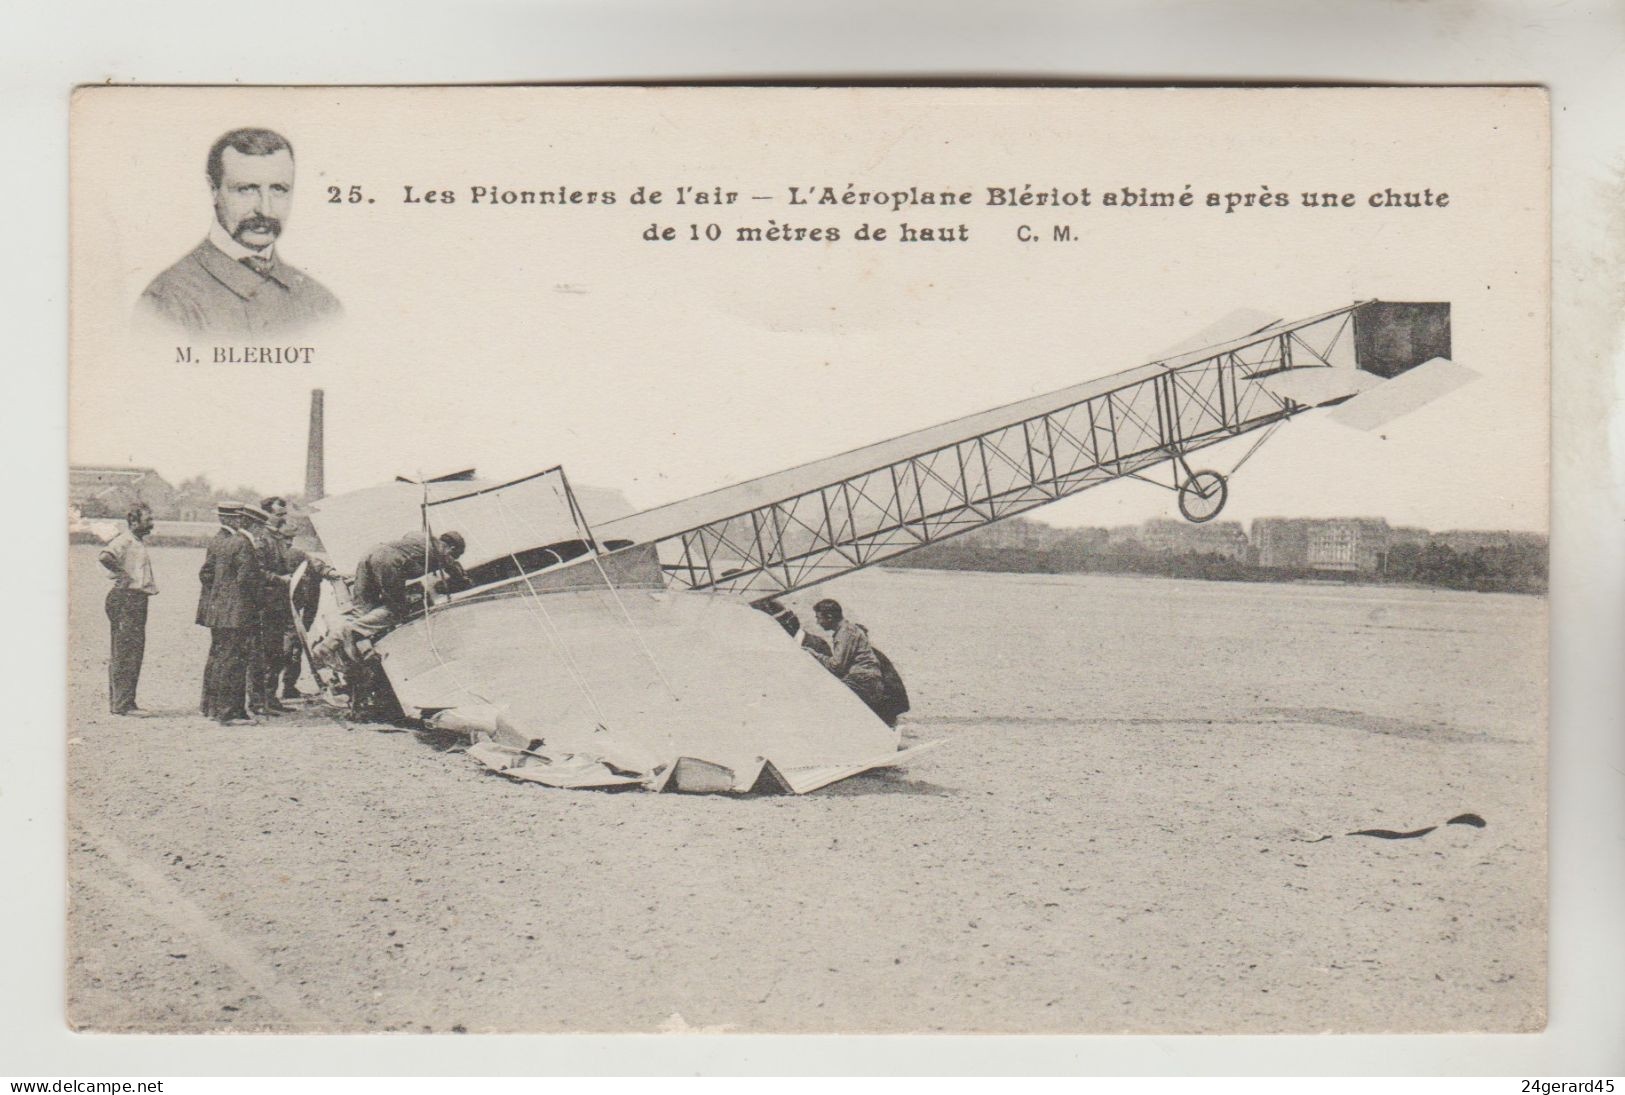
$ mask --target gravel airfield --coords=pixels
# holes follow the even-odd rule
[[[316,706],[253,727],[223,728],[195,714],[208,633],[193,624],[201,550],[160,547],[140,700],[149,718],[115,718],[106,712],[107,627],[94,548],[71,548],[67,1007],[77,1029],[111,1032],[1336,1032],[1540,1030],[1546,1015],[1546,602],[1541,598],[1372,587],[1206,583],[1126,577],[864,571],[793,599],[804,620],[817,596],[836,595],[904,673],[916,708],[903,722],[905,742],[948,740],[902,770],[863,775],[800,798],[559,791],[503,779],[460,754],[454,738],[346,724]],[[1346,835],[1359,829],[1415,830],[1439,829],[1408,841]],[[1485,828],[1443,823],[1471,811]]]

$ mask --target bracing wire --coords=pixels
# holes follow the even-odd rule
[[[601,564],[595,545],[592,557],[594,565],[607,586],[621,613],[644,655],[668,692],[674,700],[680,702],[681,698],[670,681],[622,599],[616,587]]]
[[[1233,476],[1251,457],[1287,420],[1281,419],[1268,428],[1254,443],[1232,468],[1228,474]]]
[[[529,574],[510,546],[506,553],[516,567],[530,594],[527,604],[534,617],[539,609],[543,632],[562,654],[573,681],[593,708],[600,726],[608,728],[608,720],[591,689],[587,684],[568,646],[557,632],[557,628],[533,583]],[[500,495],[495,495],[495,500],[500,514],[512,537],[512,542],[517,542],[517,535]]]
[[[560,477],[575,530],[591,547],[596,568],[615,600],[642,652],[674,701],[680,702],[680,698],[621,599],[615,586],[598,560],[598,544],[580,511],[566,478],[560,470]],[[665,728],[668,747],[675,756],[675,742],[669,722]],[[504,504],[499,493],[494,497],[506,520],[510,520],[511,510]],[[533,535],[546,539],[545,532],[532,524],[530,528]]]
[[[561,472],[561,478],[567,501],[576,530],[589,545],[594,565],[613,598],[642,652],[674,701],[681,702],[681,699],[627,608],[614,583],[610,578],[600,560],[600,548],[591,528],[587,526],[568,482]]]
[[[462,691],[482,702],[489,703],[490,699],[469,685],[458,667],[458,663],[443,656],[436,641],[432,619],[434,604],[430,582],[433,540],[432,528],[428,518],[429,498],[428,484],[419,472],[419,477],[423,490],[424,499],[421,509],[424,538],[424,572],[421,589],[424,600],[423,622],[426,641],[437,663],[452,670]]]

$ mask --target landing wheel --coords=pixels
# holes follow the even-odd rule
[[[1193,472],[1178,489],[1178,505],[1181,512],[1188,521],[1195,523],[1210,521],[1221,512],[1227,500],[1228,486],[1226,479],[1220,473],[1209,470]]]

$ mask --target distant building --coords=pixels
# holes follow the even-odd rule
[[[122,518],[137,501],[147,503],[156,519],[177,519],[182,516],[178,511],[176,490],[153,469],[122,466],[80,465],[69,467],[69,504],[86,518]]]
[[[177,490],[175,501],[176,510],[174,517],[179,520],[194,522],[213,522],[215,515],[215,507],[217,500],[217,492],[205,489],[205,483],[200,480],[189,480],[183,482]],[[258,499],[241,498],[245,501],[257,501]]]
[[[1045,524],[1020,517],[1011,517],[965,534],[963,541],[966,545],[989,549],[1014,549],[1036,551],[1047,550],[1059,545],[1064,536],[1064,531]]]
[[[1389,529],[1388,541],[1390,548],[1401,545],[1408,545],[1425,546],[1431,539],[1432,533],[1424,528],[1412,526],[1402,526]]]
[[[1252,524],[1252,541],[1259,567],[1272,568],[1302,568],[1308,566],[1308,537],[1310,520],[1299,518],[1270,517],[1255,519]]]
[[[1139,528],[1139,539],[1145,550],[1156,553],[1213,555],[1243,561],[1249,559],[1251,545],[1239,522],[1192,523],[1166,518],[1152,518],[1143,522]]]
[[[1019,550],[1035,552],[1074,552],[1089,554],[1107,551],[1109,538],[1108,529],[1095,527],[1061,528],[1020,517],[1012,517],[966,533],[955,541],[965,547],[986,550]]]
[[[1308,530],[1307,565],[1313,570],[1365,573],[1372,573],[1381,569],[1389,548],[1389,527],[1384,519],[1376,518],[1335,518],[1312,521]]]

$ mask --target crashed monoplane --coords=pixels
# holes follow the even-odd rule
[[[366,655],[405,714],[469,735],[471,755],[509,776],[561,788],[639,786],[654,790],[805,793],[857,773],[903,763],[938,741],[900,749],[898,732],[798,646],[759,604],[1108,482],[1129,478],[1171,489],[1187,520],[1210,521],[1227,502],[1229,478],[1281,424],[1313,409],[1336,406],[1349,425],[1369,429],[1457,386],[1472,375],[1450,361],[1449,304],[1365,301],[1294,322],[1250,322],[1146,365],[640,513],[629,513],[611,492],[575,492],[560,467],[507,483],[481,483],[468,474],[425,482],[402,481],[321,500],[310,515],[327,553],[341,563],[403,534],[424,537],[417,609],[366,641]],[[1191,467],[1190,455],[1253,432],[1259,437],[1228,472]],[[455,530],[461,551],[457,587],[444,586],[433,571],[433,538]],[[335,589],[325,616],[337,628],[343,590]],[[317,664],[318,677],[333,680],[332,664]]]

